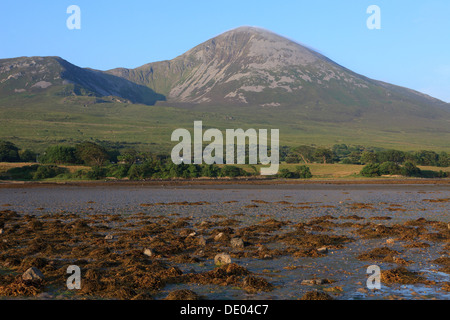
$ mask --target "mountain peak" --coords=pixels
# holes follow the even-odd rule
[[[241,26],[230,30],[223,33],[221,34],[236,33],[241,33],[260,34],[275,34],[275,33],[267,29],[261,28],[262,27],[248,26]]]
[[[170,104],[179,105],[205,104],[215,106],[228,106],[232,105],[271,107],[286,106],[313,109],[319,113],[326,106],[342,106],[340,117],[358,116],[367,111],[366,97],[378,107],[397,103],[402,104],[407,100],[422,104],[442,105],[440,103],[413,91],[372,80],[348,70],[312,49],[266,29],[252,26],[243,26],[225,32],[202,43],[173,60],[151,63],[135,69],[115,69],[107,72],[146,86],[165,96]]]

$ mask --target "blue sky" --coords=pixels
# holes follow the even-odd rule
[[[313,48],[340,64],[356,72],[372,78],[415,89],[450,102],[450,0],[413,1],[399,0],[315,0],[284,0],[274,1],[258,0],[206,1],[202,0],[128,1],[43,0],[37,1],[4,1],[0,7],[0,58],[23,56],[59,56],[79,66],[105,70],[117,67],[133,68],[150,62],[171,59],[208,39],[228,30],[244,25],[263,27]],[[366,27],[367,7],[374,4],[381,8],[382,30],[370,30]],[[81,7],[81,30],[70,30],[66,27],[67,7],[73,4]]]

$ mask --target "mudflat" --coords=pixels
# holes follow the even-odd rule
[[[0,191],[0,273],[0,294],[2,298],[93,299],[306,299],[310,298],[357,299],[449,299],[450,287],[450,185],[442,181],[407,180],[400,183],[326,182],[303,183],[245,182],[208,183],[193,182],[153,184],[146,183],[44,184],[4,185]],[[68,265],[80,266],[82,283],[80,290],[68,290],[66,285]],[[381,270],[381,290],[372,290],[366,286],[368,266],[378,265]],[[32,281],[23,279],[21,275],[32,266],[42,272],[43,278]]]

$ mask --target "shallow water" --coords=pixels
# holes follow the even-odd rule
[[[428,220],[450,222],[450,202],[431,202],[423,200],[450,198],[450,186],[442,185],[287,185],[265,186],[219,185],[217,186],[163,187],[144,186],[140,187],[116,186],[112,187],[48,187],[13,189],[0,189],[0,204],[21,214],[34,214],[71,212],[87,216],[94,213],[127,215],[142,212],[150,216],[172,215],[176,213],[180,217],[192,217],[191,224],[210,219],[213,214],[240,220],[240,227],[253,224],[270,218],[298,223],[325,215],[337,217],[356,214],[349,206],[354,203],[370,204],[373,208],[357,210],[356,215],[367,219],[378,216],[389,216],[391,220],[381,222],[386,225],[401,223],[422,217]],[[157,298],[162,297],[175,288],[188,288],[211,299],[298,299],[307,291],[324,286],[309,287],[301,284],[302,280],[316,278],[332,279],[336,282],[326,287],[341,287],[343,291],[337,292],[336,299],[373,299],[390,298],[421,299],[450,299],[450,293],[441,291],[439,286],[419,285],[400,285],[382,286],[381,290],[374,292],[365,289],[369,262],[356,260],[356,256],[368,250],[386,245],[386,239],[374,240],[359,239],[338,250],[331,250],[325,257],[313,258],[297,258],[285,256],[271,260],[237,259],[233,261],[264,277],[277,287],[272,292],[250,295],[237,288],[215,286],[179,285],[168,285]],[[437,282],[450,281],[448,274],[435,271],[439,268],[429,262],[449,252],[443,252],[443,243],[430,243],[432,247],[425,249],[405,249],[402,242],[397,242],[390,247],[402,252],[405,259],[414,261],[407,269],[422,272],[429,279]],[[201,271],[213,269],[213,262],[207,262],[203,265],[195,264],[178,265],[184,271],[190,270]],[[192,206],[186,205],[171,205],[141,206],[147,204],[178,202],[195,202],[204,201],[210,204]],[[348,235],[348,230],[344,228],[332,231],[336,234]],[[395,264],[383,263],[379,265],[383,270],[393,268]],[[262,200],[268,203],[257,203],[251,200]],[[244,208],[255,203],[257,207]],[[402,211],[390,210],[398,208]],[[282,231],[289,230],[289,226]]]

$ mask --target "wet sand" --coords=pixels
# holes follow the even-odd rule
[[[201,297],[208,299],[298,299],[315,290],[336,299],[448,299],[450,279],[450,214],[450,184],[430,182],[419,184],[415,182],[365,184],[353,183],[257,184],[243,183],[197,184],[190,182],[175,185],[127,184],[39,185],[4,187],[0,190],[1,265],[0,295],[8,299],[22,294],[29,298],[74,299],[150,299]],[[79,265],[82,271],[82,291],[69,291],[65,287],[67,265]],[[377,291],[367,290],[367,267],[371,265],[379,265],[382,271],[382,289]],[[33,265],[43,272],[45,279],[36,283],[22,281],[20,275]],[[223,252],[230,255],[232,263],[218,267],[213,263],[216,255]],[[148,248],[151,256],[143,254]]]

